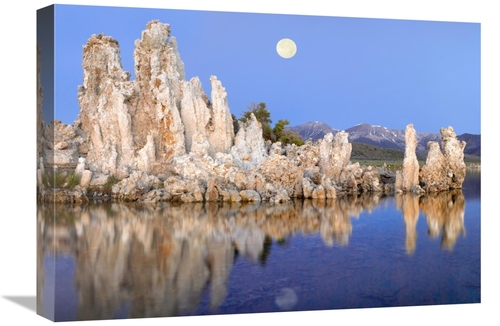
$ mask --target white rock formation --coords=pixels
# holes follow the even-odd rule
[[[462,188],[462,184],[465,178],[466,172],[466,166],[464,162],[464,149],[466,145],[466,142],[458,140],[455,133],[453,128],[450,126],[447,128],[441,128],[440,132],[443,145],[443,152],[449,168],[451,176],[450,177],[450,189],[458,189]]]
[[[183,96],[181,102],[181,115],[185,128],[186,146],[187,152],[192,151],[193,136],[197,133],[201,134],[197,138],[205,138],[209,145],[208,152],[213,158],[218,152],[225,153],[230,149],[234,142],[234,136],[233,123],[227,100],[227,95],[224,88],[216,76],[211,76],[210,79],[212,90],[210,102],[203,91],[201,83],[198,77],[194,77],[188,82],[183,82]]]
[[[183,97],[181,101],[181,117],[184,124],[186,148],[188,152],[193,150],[192,145],[193,138],[195,133],[199,133],[198,138],[203,138],[208,140],[208,125],[211,118],[210,112],[208,108],[208,99],[204,92],[203,93],[202,85],[198,77],[194,77],[190,81],[183,83]]]
[[[129,100],[133,93],[133,84],[128,81],[130,75],[122,69],[118,42],[110,37],[101,34],[92,36],[88,41],[83,50],[83,68],[84,72],[83,83],[79,88],[78,97],[80,108],[80,113],[74,125],[87,133],[89,148],[87,159],[90,170],[105,173],[124,176],[128,175],[128,169],[133,162],[134,152],[134,144],[131,129],[131,118],[129,112]]]
[[[466,170],[466,166],[464,162],[464,150],[466,143],[458,140],[452,127],[440,129],[443,146],[443,153],[437,142],[429,142],[428,145],[429,150],[426,163],[422,168],[419,175],[421,184],[426,192],[436,192],[454,189],[460,189],[465,178]]]
[[[352,149],[352,145],[348,141],[348,134],[342,130],[333,137],[332,133],[328,133],[323,139],[319,141],[320,171],[330,178],[339,181],[341,172],[349,163]]]
[[[279,193],[279,190],[283,189],[288,197],[298,197],[302,196],[302,189],[303,169],[292,164],[292,163],[286,156],[280,155],[275,155],[264,161],[259,167],[258,172],[264,176],[265,180],[273,186],[272,197]]]
[[[229,152],[233,155],[235,164],[240,168],[247,170],[255,167],[265,160],[268,157],[262,133],[262,127],[253,114],[252,113],[247,122],[240,122],[240,127],[235,138],[235,143]]]
[[[422,191],[419,185],[419,165],[416,153],[417,140],[416,137],[416,132],[412,124],[408,124],[405,131],[405,141],[406,145],[402,170],[397,172],[396,178],[396,182],[395,187],[397,192],[413,192],[417,193]]]
[[[447,168],[446,160],[440,149],[439,143],[432,141],[428,142],[428,153],[425,165],[422,168],[419,174],[420,179],[424,186],[424,189],[429,192],[434,192],[449,188],[449,180]]]
[[[227,101],[225,90],[215,76],[210,77],[212,88],[212,104],[208,99],[198,78],[193,78],[189,81],[185,80],[184,65],[177,50],[176,38],[170,36],[170,25],[151,20],[143,32],[141,39],[135,42],[134,54],[136,80],[129,81],[130,74],[124,71],[121,66],[118,42],[110,37],[102,35],[93,35],[84,47],[83,60],[84,75],[83,84],[79,89],[79,100],[81,111],[75,124],[87,134],[88,153],[87,157],[89,168],[96,172],[116,175],[122,178],[137,170],[155,174],[168,172],[166,165],[176,157],[181,156],[193,150],[193,139],[197,133],[196,145],[204,144],[208,140],[208,153],[212,156],[219,152],[226,153],[233,144],[234,138],[233,124]],[[197,146],[194,151],[199,153],[201,149]]]
[[[92,178],[92,172],[88,170],[84,170],[81,175],[80,184],[82,187],[86,188],[90,186],[90,182]]]
[[[53,120],[48,125],[44,125],[43,132],[39,141],[41,145],[41,155],[39,167],[43,170],[45,165],[49,166],[68,167],[76,167],[78,163],[80,148],[83,139],[79,131],[71,125],[67,125],[58,120]]]
[[[209,132],[208,136],[210,145],[209,153],[213,156],[218,152],[225,153],[233,146],[234,140],[233,120],[228,106],[227,95],[224,88],[219,80],[215,76],[211,76],[210,79],[212,89],[211,96],[212,101],[211,114],[209,125]]]
[[[85,170],[85,166],[86,160],[84,157],[80,157],[78,160],[78,163],[75,170],[75,174],[81,176],[84,170]]]

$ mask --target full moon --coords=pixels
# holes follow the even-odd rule
[[[294,41],[290,39],[286,38],[284,38],[279,41],[276,46],[277,53],[282,57],[287,59],[293,57],[297,51],[297,47]]]

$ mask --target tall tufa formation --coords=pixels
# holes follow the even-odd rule
[[[348,134],[344,131],[339,131],[334,137],[332,133],[329,133],[322,139],[318,141],[319,145],[319,150],[320,162],[319,160],[320,171],[324,173],[327,177],[332,178],[338,182],[342,171],[349,163],[353,145],[348,142]]]
[[[447,162],[448,168],[449,169],[448,176],[450,179],[450,189],[458,189],[462,188],[462,185],[465,178],[466,172],[466,166],[464,162],[464,150],[466,145],[466,141],[459,141],[457,138],[453,128],[450,126],[447,128],[441,128],[440,132],[442,140],[444,156]]]
[[[194,77],[189,81],[182,83],[182,90],[183,96],[180,105],[181,109],[180,114],[185,127],[186,149],[189,152],[193,150],[193,139],[196,133],[200,133],[198,141],[205,140],[209,142],[208,153],[214,158],[216,153],[225,153],[230,149],[234,142],[235,137],[233,127],[233,123],[227,100],[227,94],[221,83],[216,76],[211,76],[210,80],[212,88],[211,97],[211,102],[203,91],[201,83],[198,77]]]
[[[403,167],[402,171],[398,171],[396,175],[396,180],[395,187],[396,191],[407,192],[413,192],[417,193],[422,191],[419,185],[419,165],[418,160],[416,154],[416,149],[417,143],[416,132],[412,124],[408,124],[405,130],[405,150],[403,163]]]
[[[151,156],[143,152],[142,158],[147,160],[141,170],[148,172],[160,170],[159,162],[170,162],[174,157],[185,153],[184,128],[180,114],[180,104],[182,96],[182,84],[185,78],[184,65],[177,50],[177,43],[175,38],[170,36],[170,25],[162,24],[157,21],[147,23],[147,28],[142,33],[142,38],[135,42],[134,56],[136,81],[134,81],[136,91],[133,108],[132,131],[138,148],[147,145],[151,148],[148,152],[152,153],[154,148],[155,155]]]
[[[123,176],[128,175],[128,169],[134,164],[133,160],[135,156],[135,145],[131,128],[132,120],[130,112],[132,111],[133,105],[130,100],[134,94],[134,85],[129,80],[130,74],[124,71],[121,66],[120,50],[117,41],[110,37],[101,34],[92,36],[84,47],[83,52],[83,85],[79,86],[78,97],[80,108],[80,113],[74,125],[87,133],[89,148],[87,155],[87,161],[91,170],[111,174]]]
[[[230,149],[234,142],[235,134],[234,136],[233,121],[228,105],[227,98],[227,94],[221,82],[217,78],[216,76],[211,76],[210,79],[212,89],[211,94],[212,104],[210,112],[210,119],[208,127],[209,129],[208,137],[210,145],[209,153],[213,156],[218,152],[225,152]]]
[[[442,153],[438,142],[429,142],[428,147],[429,151],[426,163],[422,168],[420,172],[420,181],[422,185],[427,192],[436,192],[454,189],[461,189],[466,173],[466,166],[464,162],[464,149],[467,143],[458,140],[452,127],[441,128],[440,132],[443,146],[443,151]]]
[[[444,128],[440,130],[443,147],[443,151],[441,151],[439,144],[433,141],[428,142],[428,154],[425,165],[420,168],[418,162],[415,152],[416,144],[416,134],[412,124],[409,124],[406,129],[406,145],[404,162],[402,171],[397,171],[395,186],[395,191],[400,192],[430,193],[457,189],[461,189],[466,173],[466,166],[464,162],[464,149],[467,143],[458,140],[452,127]]]
[[[167,163],[191,150],[195,133],[199,142],[209,141],[208,153],[213,156],[219,152],[225,152],[233,145],[234,137],[231,114],[228,107],[225,90],[215,76],[211,76],[212,94],[212,104],[204,93],[198,77],[186,82],[183,63],[178,52],[176,39],[170,36],[170,25],[151,20],[143,32],[141,40],[136,40],[134,54],[136,80],[130,81],[130,74],[122,69],[118,42],[110,37],[102,35],[93,35],[84,47],[83,54],[83,66],[84,72],[83,85],[79,87],[78,95],[81,112],[74,125],[86,132],[88,148],[87,161],[90,171],[115,175],[122,178],[129,176],[134,171],[139,170],[155,174],[167,171]]]
[[[267,156],[264,140],[262,136],[262,127],[261,125],[252,113],[247,122],[240,122],[240,127],[235,138],[235,145],[231,148],[231,152],[238,167],[242,169],[249,169],[255,167],[265,160]]]

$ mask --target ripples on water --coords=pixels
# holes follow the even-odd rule
[[[462,190],[430,196],[399,195],[386,197],[365,196],[323,201],[297,200],[282,204],[225,204],[213,203],[144,205],[111,203],[82,206],[40,206],[38,210],[38,293],[40,314],[50,316],[54,300],[55,320],[77,320],[307,310],[480,302],[480,176],[468,178]]]

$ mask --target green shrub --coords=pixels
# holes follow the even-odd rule
[[[76,186],[80,184],[81,176],[76,174],[75,172],[70,172],[66,179],[66,187],[70,189],[72,189]]]
[[[266,108],[266,104],[263,102],[257,103],[259,104],[253,103],[248,107],[249,110],[243,112],[243,117],[238,120],[246,123],[250,118],[252,113],[255,116],[256,120],[260,122],[262,129],[262,135],[265,141],[269,140],[272,142],[280,141],[282,145],[293,144],[300,146],[304,144],[302,137],[298,133],[285,129],[288,124],[289,126],[289,120],[285,119],[280,119],[273,128],[271,125],[272,121],[270,117],[271,115],[270,111]],[[237,124],[236,117],[232,115],[233,119],[235,134],[238,128],[236,128]]]
[[[104,189],[108,191],[116,184],[121,181],[121,180],[116,177],[113,175],[109,175],[107,179],[105,184],[104,185]]]
[[[42,181],[45,186],[49,188],[59,188],[63,187],[66,182],[66,174],[62,172],[56,171],[52,171],[48,172],[45,172],[42,176]]]
[[[294,144],[298,146],[302,146],[305,143],[302,138],[298,133],[292,131],[286,130],[281,133],[280,139],[279,137],[278,141],[280,141],[283,145],[290,144]]]

